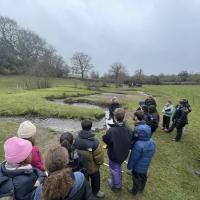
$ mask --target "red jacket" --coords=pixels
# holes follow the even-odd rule
[[[45,169],[43,159],[41,154],[39,150],[39,147],[37,146],[33,146],[32,151],[32,160],[31,165],[36,168],[40,169],[41,171],[45,171]]]

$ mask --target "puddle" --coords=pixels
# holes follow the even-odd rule
[[[52,130],[57,132],[62,133],[67,131],[75,133],[81,130],[81,121],[79,120],[68,119],[50,118],[44,119],[36,117],[27,118],[23,117],[0,117],[0,121],[8,121],[20,123],[26,120],[29,120],[33,122],[37,127],[46,128],[52,129]],[[103,119],[97,121],[93,121],[93,125],[92,130],[96,131],[99,130],[104,129],[106,126],[105,122],[106,124],[105,118],[101,118]]]

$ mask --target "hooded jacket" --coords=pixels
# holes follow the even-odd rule
[[[139,173],[147,173],[149,166],[155,152],[156,147],[155,143],[151,137],[151,129],[148,125],[144,124],[139,124],[135,129],[135,130],[137,133],[137,140],[135,144],[133,145],[130,157],[129,156],[128,166],[127,166],[129,170],[133,170]]]
[[[176,106],[176,109],[172,118],[173,123],[174,123],[176,128],[183,127],[187,124],[188,124],[188,120],[187,116],[189,112],[192,112],[186,107],[184,107]]]
[[[98,171],[101,165],[103,164],[104,158],[103,152],[100,144],[98,140],[96,139],[94,134],[90,131],[88,131],[82,130],[81,132],[80,130],[78,137],[75,139],[74,146],[83,157],[84,159],[84,164],[88,174],[90,175]]]
[[[130,146],[131,148],[132,131],[129,127],[124,124],[126,123],[117,123],[115,127],[111,127],[103,137],[102,136],[103,140],[107,145],[108,150],[107,151],[108,156],[111,161],[121,164],[127,157],[129,152]]]
[[[31,198],[34,194],[36,187],[34,187],[35,181],[39,180],[41,184],[44,180],[45,176],[45,174],[39,170],[35,168],[27,169],[20,169],[12,170],[6,169],[5,162],[0,165],[0,197],[10,196],[14,196],[16,200],[30,200]]]

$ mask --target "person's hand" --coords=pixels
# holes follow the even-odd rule
[[[34,185],[34,187],[38,187],[40,184],[39,180],[37,180]]]

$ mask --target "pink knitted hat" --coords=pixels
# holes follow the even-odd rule
[[[18,164],[25,160],[30,154],[32,150],[32,143],[27,140],[22,139],[17,137],[11,137],[13,138],[9,138],[4,144],[4,148],[5,156],[6,161],[11,164]]]

